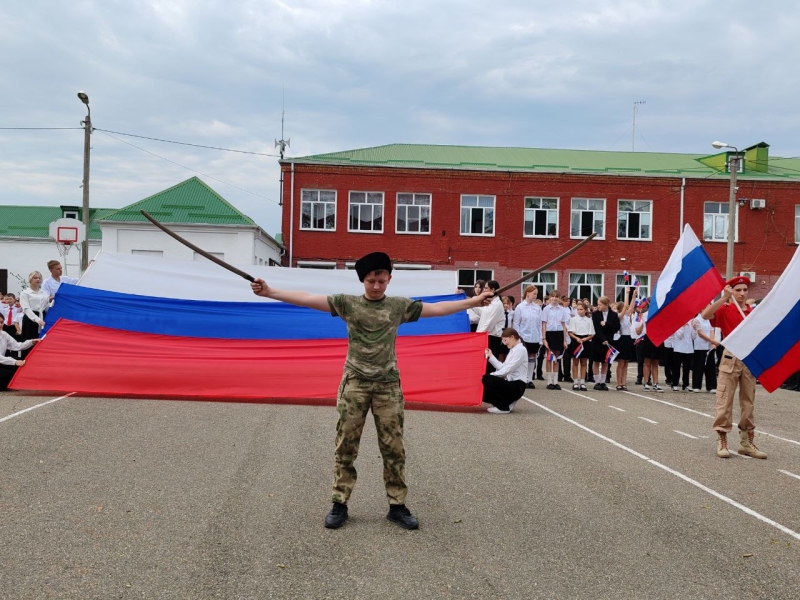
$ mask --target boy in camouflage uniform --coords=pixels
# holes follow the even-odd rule
[[[277,290],[269,287],[263,279],[258,279],[250,285],[254,293],[277,300],[328,312],[343,319],[348,328],[348,352],[337,396],[338,417],[334,465],[333,507],[325,519],[326,528],[338,528],[344,524],[348,516],[347,503],[358,476],[354,466],[367,413],[371,408],[376,426],[380,451],[383,459],[385,488],[390,507],[387,518],[407,529],[418,529],[418,521],[406,507],[405,456],[403,440],[404,402],[396,361],[395,344],[399,325],[426,317],[444,316],[481,305],[493,292],[488,291],[469,299],[431,304],[404,298],[386,296],[385,291],[391,279],[392,264],[388,254],[376,251],[359,259],[354,266],[359,278],[364,285],[364,296],[339,294],[327,296]]]

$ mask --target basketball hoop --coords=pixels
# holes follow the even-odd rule
[[[65,274],[67,266],[66,259],[73,245],[85,243],[85,226],[83,222],[79,220],[70,218],[60,218],[50,224],[49,229],[50,237],[55,241],[59,255],[62,259]]]

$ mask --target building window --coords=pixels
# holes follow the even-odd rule
[[[349,199],[350,203],[349,210],[349,231],[354,232],[366,232],[383,233],[383,216],[384,192],[350,192]]]
[[[795,205],[795,243],[800,244],[800,205]]]
[[[310,261],[297,261],[297,268],[316,269],[336,269],[336,262]]]
[[[458,269],[458,287],[463,290],[469,295],[473,289],[476,281],[481,280],[487,282],[493,279],[493,270],[469,269]]]
[[[538,298],[545,302],[550,292],[557,289],[557,281],[555,272],[542,272],[529,279],[522,283],[520,291],[519,301],[523,301],[525,289],[530,285],[534,285],[538,291]],[[526,275],[532,271],[522,271],[520,275]]]
[[[130,254],[134,255],[154,257],[163,258],[163,251],[157,250],[140,250],[132,249]]]
[[[558,233],[558,198],[525,197],[524,202],[524,236],[529,237],[557,237]]]
[[[615,297],[615,301],[624,301],[626,288],[633,285],[638,281],[640,286],[634,288],[631,297],[632,301],[638,298],[645,298],[649,297],[649,275],[635,274],[629,274],[627,283],[624,274],[616,274]]]
[[[301,190],[301,229],[308,230],[322,230],[335,231],[336,223],[336,191],[332,190]]]
[[[601,273],[569,273],[569,294],[570,298],[579,299],[588,298],[592,305],[596,305],[598,299],[602,294],[602,279],[603,277]]]
[[[197,252],[193,252],[193,259],[195,262],[200,261],[209,260],[204,256]],[[225,260],[225,256],[223,252],[209,252],[207,253],[221,260]]]
[[[652,202],[648,200],[619,200],[618,207],[617,238],[621,239],[652,240],[651,219]]]
[[[479,235],[494,236],[494,220],[495,200],[495,196],[461,195],[461,235]]]
[[[704,241],[714,241],[727,242],[727,236],[729,213],[729,202],[704,202],[704,226],[703,237]],[[734,232],[734,242],[738,233]]]
[[[63,218],[79,219],[78,218],[78,211],[70,210],[65,210],[63,213]]]
[[[599,239],[604,239],[605,199],[573,198],[571,202],[571,232],[570,234],[572,238],[581,238],[589,236],[594,231]]]
[[[430,234],[431,201],[431,194],[397,193],[396,222],[396,233],[419,233]]]

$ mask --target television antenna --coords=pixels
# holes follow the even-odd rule
[[[284,159],[285,149],[290,146],[290,139],[284,139],[284,128],[285,106],[285,89],[284,89],[282,101],[281,133],[281,140],[275,140],[275,147],[280,149],[280,159],[283,160]]]
[[[636,121],[636,117],[638,110],[638,106],[636,105],[641,105],[646,104],[646,101],[635,101],[633,104],[633,119],[632,142],[632,152],[635,152],[635,141]]]

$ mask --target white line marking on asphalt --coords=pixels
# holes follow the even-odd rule
[[[19,416],[25,413],[46,405],[50,404],[68,397],[73,395],[77,392],[73,392],[63,396],[49,400],[34,406],[27,408],[15,413],[2,418],[0,418],[0,423],[11,419]]]
[[[780,473],[793,477],[799,480],[800,480],[800,475],[797,475],[788,471],[783,470],[779,470]]]
[[[652,424],[658,424],[658,422],[644,417],[637,417],[640,419]]]
[[[672,430],[676,433],[683,436],[693,439],[699,439],[695,436],[678,430]]]
[[[571,390],[565,390],[563,391],[567,391],[572,394],[591,401],[596,402],[597,402],[597,399],[576,392]]]
[[[623,412],[627,412],[626,410],[612,405],[608,405],[610,406],[608,407],[618,411]]]
[[[629,453],[677,477],[724,502],[800,541],[800,534],[777,522],[724,495],[679,472],[634,450],[559,413],[548,407],[526,397],[527,401],[547,412],[611,444],[616,447]]]
[[[714,418],[713,415],[705,413],[686,407],[640,394],[628,391],[627,394],[660,403],[689,412],[709,418]],[[764,431],[759,428],[758,433],[766,436],[797,445],[800,445],[800,441],[784,438]]]

